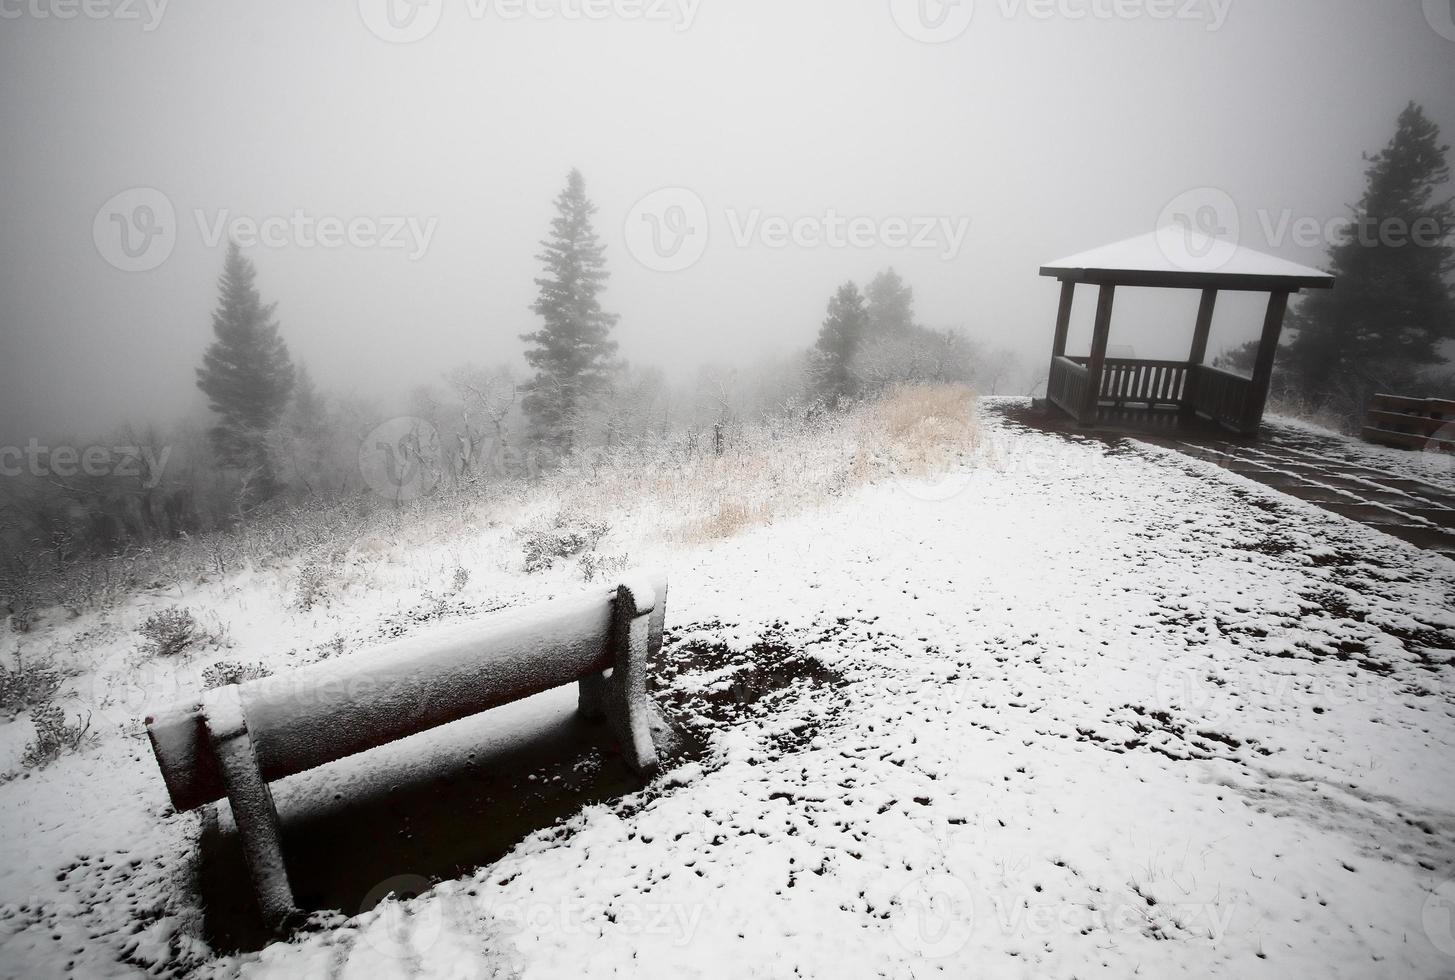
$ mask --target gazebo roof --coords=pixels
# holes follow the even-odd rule
[[[1044,264],[1039,274],[1065,281],[1118,285],[1270,291],[1333,287],[1334,279],[1330,274],[1242,246],[1236,242],[1168,225],[1159,230]]]

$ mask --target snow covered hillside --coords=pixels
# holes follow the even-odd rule
[[[116,613],[43,623],[25,647],[105,650],[105,658],[68,681],[68,712],[92,710],[100,741],[0,785],[0,974],[200,973],[217,976],[1028,977],[1437,977],[1455,974],[1455,564],[1170,450],[1024,430],[986,403],[975,449],[945,471],[896,477],[884,471],[729,537],[691,536],[642,554],[630,521],[616,521],[606,544],[669,571],[668,636],[654,682],[661,710],[703,747],[642,791],[588,807],[473,875],[253,952],[220,958],[204,946],[193,874],[199,817],[172,814],[135,715],[198,682],[185,668],[136,666],[122,633],[178,595],[146,595]],[[262,571],[221,577],[182,597],[222,647],[201,660],[288,661],[414,629],[436,608],[454,615],[580,587],[575,567],[528,576],[519,567],[507,528],[480,527],[442,539],[386,544],[327,605],[298,608],[295,578]],[[1,768],[16,769],[32,728],[25,716],[0,726]]]

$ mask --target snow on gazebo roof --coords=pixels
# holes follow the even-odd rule
[[[1241,289],[1271,289],[1330,288],[1335,280],[1328,273],[1248,248],[1234,241],[1175,226],[1166,226],[1156,231],[1050,262],[1041,268],[1041,274],[1066,281],[1131,285]]]

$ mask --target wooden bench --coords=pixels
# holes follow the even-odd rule
[[[1455,452],[1455,401],[1435,398],[1423,399],[1380,394],[1371,399],[1361,437],[1363,441],[1402,448]]]
[[[298,914],[282,851],[278,816],[267,784],[566,684],[579,683],[579,710],[589,718],[606,720],[621,743],[627,765],[647,777],[658,769],[645,682],[648,655],[660,649],[666,602],[666,578],[641,575],[622,584],[430,631],[356,656],[322,662],[282,674],[212,690],[146,718],[147,732],[173,806],[182,813],[228,798],[261,909],[270,926],[278,928]]]

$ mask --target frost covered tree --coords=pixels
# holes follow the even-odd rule
[[[295,380],[293,363],[273,317],[275,304],[264,305],[255,284],[256,270],[234,241],[229,247],[219,285],[220,301],[211,318],[215,338],[204,354],[202,366],[197,370],[197,381],[218,421],[208,432],[215,455],[222,466],[240,469],[246,489],[243,504],[251,505],[274,495],[279,487],[269,447],[269,434],[287,407]]]
[[[869,319],[863,296],[857,286],[851,281],[839,288],[828,304],[827,316],[821,327],[816,344],[817,385],[819,393],[830,407],[837,407],[844,399],[854,396],[857,388],[851,368],[851,364],[862,340]]]
[[[982,358],[978,348],[961,334],[952,330],[934,330],[916,325],[900,332],[879,335],[871,333],[857,348],[848,368],[859,394],[875,394],[898,385],[922,383],[970,383],[974,378]]]
[[[510,447],[509,419],[516,406],[520,387],[513,372],[508,366],[482,367],[467,363],[446,373],[446,381],[453,388],[460,403],[460,430],[457,436],[453,465],[461,476],[475,475],[481,467],[492,467],[497,475],[507,472]]]
[[[522,405],[530,421],[530,437],[564,454],[571,453],[583,415],[609,386],[617,344],[609,338],[618,316],[604,312],[599,299],[608,279],[603,246],[591,222],[596,208],[587,198],[582,174],[573,168],[565,188],[556,199],[550,237],[542,242],[543,252],[537,256],[545,265],[546,275],[535,280],[539,293],[531,309],[545,321],[541,329],[521,336],[531,346],[524,357],[537,374],[524,384]]]
[[[866,290],[866,304],[869,333],[877,335],[905,333],[914,325],[914,302],[913,291],[891,267],[878,274],[870,283]]]
[[[284,463],[284,481],[308,493],[315,493],[324,489],[330,476],[328,463],[334,441],[334,426],[326,399],[318,390],[307,368],[299,364],[295,374],[295,383],[290,401],[281,419],[273,440],[275,456]]]
[[[1373,387],[1408,385],[1419,371],[1441,361],[1439,344],[1455,336],[1455,301],[1448,276],[1455,267],[1455,206],[1441,192],[1448,179],[1447,146],[1440,143],[1439,129],[1413,101],[1401,112],[1394,137],[1381,152],[1367,157],[1366,189],[1351,218],[1330,248],[1328,264],[1337,281],[1333,290],[1316,292],[1303,301],[1289,321],[1295,335],[1283,364],[1301,395],[1327,404],[1332,398],[1345,404],[1327,406],[1344,414],[1359,413]]]

